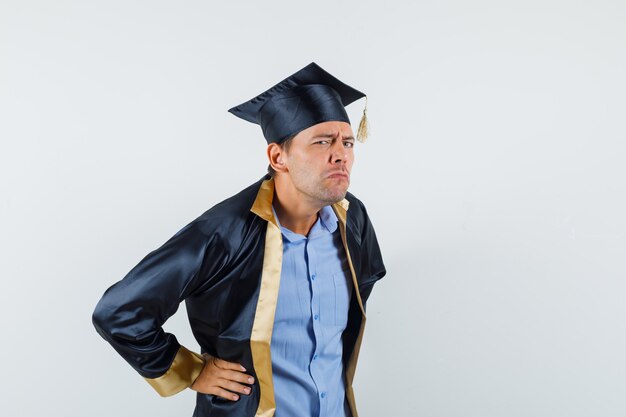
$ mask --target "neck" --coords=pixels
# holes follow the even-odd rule
[[[281,225],[295,233],[301,234],[306,236],[316,221],[319,210],[324,206],[317,202],[313,202],[308,196],[304,195],[295,188],[291,182],[276,176],[274,180],[275,185],[273,205]]]

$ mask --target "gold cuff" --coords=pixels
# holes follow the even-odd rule
[[[173,395],[192,385],[195,380],[200,374],[204,366],[204,360],[202,356],[185,348],[181,345],[170,367],[162,376],[155,378],[144,378],[161,396],[165,397]]]

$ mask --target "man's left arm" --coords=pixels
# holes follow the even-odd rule
[[[358,201],[364,217],[361,234],[362,262],[362,276],[364,277],[360,283],[360,289],[361,295],[364,300],[368,299],[375,283],[386,275],[386,269],[384,265],[382,255],[374,228],[367,213],[366,209],[362,202]]]

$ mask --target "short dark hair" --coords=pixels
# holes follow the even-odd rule
[[[288,137],[279,144],[279,145],[282,149],[284,152],[288,152],[291,145],[293,139],[296,135],[295,134]],[[272,178],[275,176],[276,172],[271,165],[272,164],[268,164],[268,168],[267,169],[268,173]]]

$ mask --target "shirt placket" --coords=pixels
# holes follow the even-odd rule
[[[305,248],[308,260],[308,275],[311,292],[311,313],[313,328],[315,347],[310,362],[310,372],[313,380],[317,388],[319,404],[320,416],[324,416],[326,409],[327,387],[325,386],[323,372],[319,358],[323,349],[323,333],[321,325],[323,319],[321,310],[320,299],[320,286],[318,266],[320,261],[311,238],[307,239]]]

